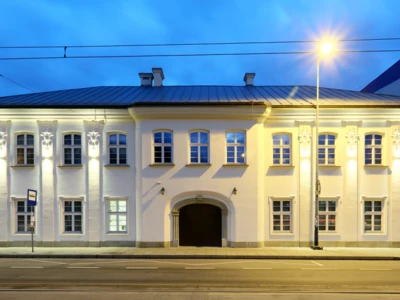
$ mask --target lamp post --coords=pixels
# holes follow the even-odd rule
[[[315,250],[321,250],[324,248],[319,245],[319,218],[318,214],[319,200],[319,196],[321,192],[321,185],[319,180],[318,167],[318,160],[319,152],[318,154],[319,136],[319,73],[321,57],[323,56],[327,56],[332,53],[333,47],[333,42],[319,42],[318,47],[317,53],[316,74],[316,117],[315,121],[316,133],[316,138],[315,142],[316,146],[315,157],[315,203],[314,226],[314,244],[310,247]]]

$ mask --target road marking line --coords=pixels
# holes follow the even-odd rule
[[[41,269],[45,267],[41,266],[13,266],[10,268],[15,269]]]
[[[126,267],[126,269],[142,270],[153,269],[158,269],[158,267]]]
[[[64,263],[52,261],[41,260],[35,259],[28,259],[28,261],[41,262],[49,263],[58,264],[67,264],[69,263]]]
[[[272,268],[243,268],[243,270],[272,270]]]
[[[310,261],[313,263],[319,266],[325,266],[322,264],[318,263],[314,261]]]
[[[70,266],[66,268],[73,269],[98,269],[101,267],[78,267]]]
[[[389,271],[393,269],[391,269],[359,269],[362,271]]]
[[[185,269],[190,270],[213,270],[216,268],[212,267],[185,267]]]
[[[319,270],[323,271],[328,270],[337,270],[337,268],[301,268],[301,270]]]

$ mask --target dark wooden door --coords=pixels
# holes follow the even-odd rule
[[[206,204],[191,204],[193,205],[188,205],[180,209],[179,218],[179,242],[180,246],[204,246],[221,247],[222,231],[222,222],[221,209],[215,206]]]

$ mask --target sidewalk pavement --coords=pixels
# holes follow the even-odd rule
[[[33,253],[31,247],[4,247],[0,249],[0,258],[107,258],[124,258],[147,259],[155,258],[160,259],[268,259],[290,259],[335,260],[400,260],[400,248],[350,248],[328,247],[321,250],[315,250],[305,247],[275,247],[253,248],[223,248],[201,247],[155,248],[104,247],[35,247]]]

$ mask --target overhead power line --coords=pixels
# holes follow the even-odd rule
[[[32,90],[28,88],[23,85],[18,83],[13,80],[11,80],[11,79],[4,76],[5,75],[0,74],[0,78],[1,77],[21,87],[34,93],[35,91]]]
[[[247,52],[225,53],[199,53],[177,54],[148,54],[126,55],[98,55],[76,56],[47,56],[25,57],[0,57],[0,61],[9,60],[30,60],[71,59],[90,59],[121,58],[139,58],[162,57],[195,57],[218,56],[240,56],[263,55],[304,55],[315,54],[315,51],[292,51],[290,52]],[[400,49],[378,49],[376,50],[344,50],[336,51],[339,53],[379,53],[400,52]]]
[[[0,49],[33,49],[66,48],[96,48],[131,47],[164,47],[187,46],[202,46],[225,45],[251,45],[274,44],[285,44],[308,43],[315,43],[319,40],[287,40],[285,41],[255,41],[233,42],[214,42],[192,43],[160,43],[138,44],[117,44],[89,45],[54,45],[32,46],[0,46]],[[360,42],[383,41],[394,41],[399,40],[400,42],[400,37],[387,37],[385,38],[363,38],[345,39],[337,40],[337,42]]]

